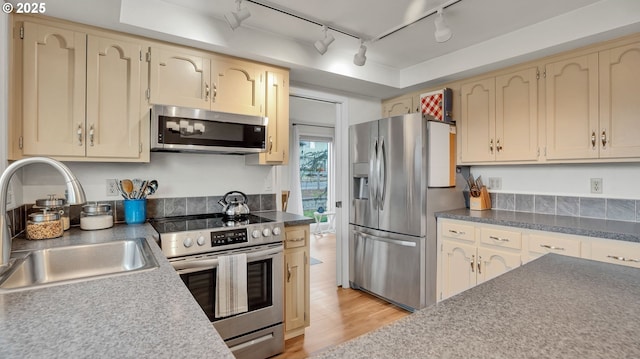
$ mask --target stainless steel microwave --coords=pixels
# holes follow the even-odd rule
[[[259,153],[266,150],[267,128],[268,119],[265,117],[244,115],[173,106],[159,105],[153,105],[150,112],[151,122],[151,151],[188,152],[195,152],[237,154]]]

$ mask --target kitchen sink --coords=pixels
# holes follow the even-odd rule
[[[109,242],[59,247],[14,253],[10,268],[0,276],[0,292],[7,292],[40,288],[48,286],[85,281],[158,268],[158,264],[147,242],[143,237],[135,239],[117,240]]]

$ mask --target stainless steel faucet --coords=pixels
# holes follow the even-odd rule
[[[56,160],[45,157],[33,157],[16,161],[6,168],[0,177],[0,239],[1,243],[0,252],[0,274],[9,266],[9,261],[12,244],[12,239],[6,212],[6,199],[10,180],[15,172],[22,167],[34,163],[42,163],[49,164],[61,173],[65,179],[67,191],[67,199],[69,204],[81,204],[86,202],[85,193],[80,183],[67,166]]]

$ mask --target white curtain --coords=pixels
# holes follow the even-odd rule
[[[291,153],[289,166],[290,170],[289,173],[290,195],[287,210],[287,212],[296,214],[303,215],[303,211],[300,176],[300,135],[298,126],[293,126],[293,144]]]

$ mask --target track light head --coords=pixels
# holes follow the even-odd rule
[[[322,55],[326,52],[329,46],[335,39],[332,34],[331,34],[327,32],[327,27],[323,26],[324,35],[324,39],[323,40],[319,40],[314,43],[314,45],[317,51]]]
[[[228,24],[232,30],[234,30],[239,27],[244,20],[251,16],[250,12],[249,12],[248,8],[241,8],[241,0],[237,0],[238,7],[237,11],[225,14],[225,18]]]
[[[354,57],[353,61],[355,65],[359,66],[363,66],[366,62],[366,54],[367,48],[364,44],[364,41],[361,40],[361,44],[357,54],[355,54]]]
[[[436,41],[440,43],[448,41],[452,36],[452,31],[447,25],[443,16],[442,9],[441,7],[437,12],[437,16],[435,20],[435,26],[436,30],[434,34]]]

